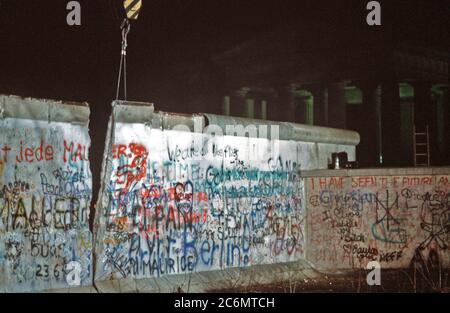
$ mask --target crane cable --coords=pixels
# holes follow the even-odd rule
[[[126,102],[127,98],[127,83],[126,78],[127,74],[126,69],[126,57],[127,41],[127,37],[130,30],[131,25],[128,20],[126,17],[121,24],[122,36],[122,40],[121,55],[119,69],[117,85],[116,94],[116,100],[118,100],[119,96],[120,86],[122,74],[122,67],[123,69],[124,95],[124,99]]]
[[[120,88],[122,73],[123,71],[124,96],[124,100],[127,101],[127,76],[126,63],[127,37],[130,30],[131,25],[129,20],[137,20],[142,6],[142,0],[123,0],[123,6],[125,10],[126,16],[123,21],[121,25],[122,35],[122,41],[121,54],[116,93],[116,100],[118,100]]]

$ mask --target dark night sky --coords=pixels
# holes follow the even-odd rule
[[[288,23],[294,23],[307,32],[309,25],[316,23],[326,23],[330,29],[344,29],[350,38],[354,32],[365,32],[386,38],[401,38],[421,42],[425,45],[441,45],[449,52],[450,6],[449,1],[381,1],[383,26],[376,29],[365,26],[366,0],[315,1],[193,0],[143,0],[143,10],[137,22],[133,24],[129,38],[128,63],[129,98],[160,103],[164,110],[164,97],[177,91],[176,82],[183,79],[180,68],[209,58],[213,53],[225,50],[242,41]],[[120,33],[119,29],[122,0],[80,0],[82,7],[82,26],[69,27],[66,23],[66,0],[0,0],[0,93],[4,93],[90,102],[92,106],[109,107],[110,100],[114,97],[120,49]],[[328,40],[325,33],[318,41]]]
[[[143,0],[143,8],[138,21],[133,24],[129,37],[128,58],[128,98],[132,100],[154,102],[157,109],[177,112],[189,110],[172,101],[183,80],[188,79],[183,70],[186,66],[207,60],[216,53],[226,50],[243,41],[284,25],[293,24],[306,35],[312,25],[324,24],[325,33],[316,39],[319,46],[329,40],[336,30],[344,34],[345,39],[361,37],[369,40],[406,40],[450,51],[450,2],[437,0],[409,1],[381,0],[383,26],[374,28],[365,25],[367,0],[338,0],[334,1],[302,0],[255,1],[250,0]],[[96,151],[91,156],[94,162],[100,162],[111,101],[115,96],[121,37],[120,30],[122,0],[80,0],[82,8],[82,25],[70,27],[66,22],[68,0],[0,0],[0,94],[14,94],[34,97],[89,102],[91,107],[91,135]]]

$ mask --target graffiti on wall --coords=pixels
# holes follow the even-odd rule
[[[326,268],[342,268],[365,267],[368,262],[377,261],[385,268],[407,268],[412,260],[419,255],[425,259],[436,254],[441,263],[449,264],[450,210],[450,176],[430,175],[428,176],[374,176],[352,177],[326,177],[308,178],[307,184],[308,196],[308,258],[317,265]]]
[[[92,194],[91,177],[88,156],[90,142],[87,127],[68,123],[41,121],[16,118],[0,119],[0,286],[8,291],[18,291],[41,290],[52,288],[60,288],[90,284],[91,268],[92,239],[88,226],[89,209]]]
[[[99,208],[96,250],[98,263],[96,273],[97,279],[134,277],[139,278],[152,277],[164,275],[297,260],[304,254],[304,199],[303,182],[298,175],[299,166],[295,144],[286,142],[280,150],[283,154],[274,156],[270,151],[270,142],[265,139],[226,136],[218,137],[176,131],[149,129],[143,124],[119,124],[115,125],[115,136],[110,153],[112,167],[104,188]],[[248,155],[251,145],[258,145],[262,152],[259,158],[250,160]],[[202,147],[194,146],[194,136],[201,136]]]

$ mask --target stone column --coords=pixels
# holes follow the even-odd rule
[[[366,126],[360,130],[360,142],[357,148],[357,159],[361,167],[371,167],[379,165],[381,140],[380,135],[380,116],[379,112],[381,101],[381,87],[375,82],[364,81],[356,84],[358,88],[360,88],[362,92],[362,114],[360,118],[365,121]]]
[[[345,82],[339,82],[337,83],[330,83],[328,86],[328,126],[336,128],[346,128],[346,105],[345,92],[344,88],[346,84]]]
[[[248,118],[255,118],[255,100],[252,98],[246,98],[245,101],[245,114],[244,116]]]
[[[401,113],[399,91],[399,85],[397,81],[386,81],[382,83],[381,98],[381,138],[382,160],[382,165],[392,167],[404,165],[401,156]]]
[[[260,118],[263,120],[267,120],[267,100],[263,99],[262,101],[261,99],[260,106],[261,110],[260,111]]]
[[[229,116],[231,112],[230,111],[230,97],[228,96],[224,96],[222,100],[222,114],[226,116]]]

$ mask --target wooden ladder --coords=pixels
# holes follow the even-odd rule
[[[430,166],[430,158],[429,137],[429,128],[427,124],[426,127],[425,132],[417,132],[414,124],[413,129],[414,163],[414,167],[421,166]]]

